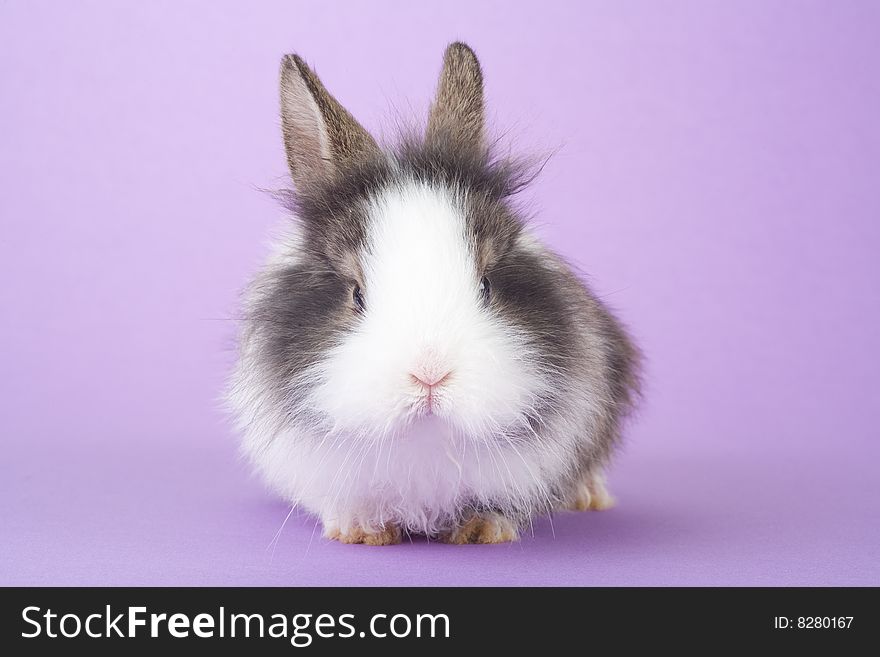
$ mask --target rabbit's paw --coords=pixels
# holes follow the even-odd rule
[[[454,544],[491,544],[515,541],[519,539],[519,531],[517,525],[502,515],[495,513],[474,514],[462,524],[441,535],[440,539],[444,542]]]
[[[613,507],[615,503],[613,496],[609,493],[603,476],[594,476],[579,485],[574,495],[569,508],[578,511],[585,511],[589,510],[598,511],[605,510]]]
[[[390,523],[375,531],[368,531],[356,526],[342,532],[338,527],[330,527],[326,529],[325,534],[326,538],[348,544],[361,544],[375,546],[379,546],[392,545],[400,543],[402,539],[402,532],[396,524]]]

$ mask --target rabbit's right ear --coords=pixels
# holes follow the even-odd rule
[[[485,145],[484,125],[485,121],[483,78],[480,64],[473,50],[464,43],[456,42],[449,45],[445,51],[442,71],[439,80],[435,99],[430,111],[426,135],[427,144],[450,144],[457,148],[472,149],[483,149]]]
[[[332,177],[340,165],[380,152],[374,139],[326,89],[317,76],[298,55],[287,55],[282,59],[280,89],[282,127],[287,159],[295,186],[299,189]]]

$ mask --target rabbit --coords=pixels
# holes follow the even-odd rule
[[[446,50],[425,133],[384,151],[297,54],[282,57],[280,74],[281,128],[294,191],[284,197],[293,216],[263,269],[247,290],[238,359],[227,393],[245,456],[274,492],[321,521],[325,537],[347,543],[389,546],[412,534],[456,544],[513,542],[535,517],[566,509],[604,509],[612,504],[604,474],[620,438],[622,424],[639,396],[640,353],[624,328],[562,258],[536,238],[512,198],[529,179],[528,167],[494,155],[486,136],[483,73],[475,53],[464,43],[452,43]]]

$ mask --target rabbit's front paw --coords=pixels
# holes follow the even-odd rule
[[[337,527],[329,528],[325,531],[325,537],[332,540],[337,540],[342,543],[351,544],[362,544],[374,546],[379,546],[392,545],[400,543],[402,539],[402,533],[400,529],[397,525],[390,523],[380,529],[375,531],[368,531],[356,526],[351,528],[346,531],[342,531]]]
[[[461,525],[441,535],[441,540],[446,543],[457,544],[491,544],[515,541],[519,539],[519,531],[517,525],[507,518],[497,513],[474,514]]]
[[[614,506],[615,502],[613,496],[608,492],[603,476],[596,476],[580,484],[573,497],[569,509],[577,511],[583,511],[592,510],[597,511],[609,509]]]

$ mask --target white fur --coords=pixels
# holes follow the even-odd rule
[[[480,272],[465,227],[462,198],[456,193],[413,181],[384,191],[370,203],[367,247],[362,258],[365,311],[358,327],[301,379],[312,391],[308,406],[322,419],[308,426],[288,422],[269,400],[268,384],[254,363],[258,336],[246,334],[231,397],[245,435],[244,450],[272,488],[291,502],[319,515],[327,531],[374,530],[389,522],[432,535],[452,523],[466,504],[485,503],[523,509],[548,498],[548,482],[555,481],[569,465],[573,442],[585,439],[577,431],[559,432],[569,444],[549,445],[540,441],[514,441],[508,436],[527,427],[525,415],[549,384],[535,364],[524,337],[483,306],[479,290]],[[450,376],[432,392],[432,414],[426,414],[426,391],[412,377],[434,379],[447,372]],[[275,257],[268,269],[295,256],[295,238],[286,257]]]

